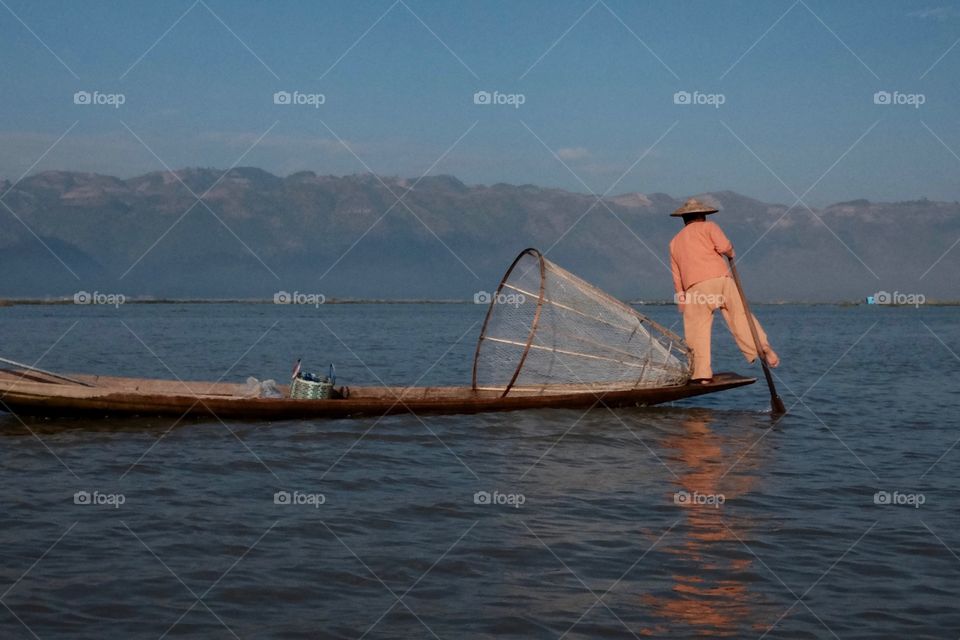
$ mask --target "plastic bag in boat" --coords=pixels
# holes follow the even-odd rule
[[[256,378],[251,376],[247,378],[243,391],[243,396],[254,398],[281,398],[283,395],[278,388],[275,380],[271,379],[260,381]]]

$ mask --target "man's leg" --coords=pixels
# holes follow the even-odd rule
[[[749,362],[753,362],[757,356],[757,351],[740,295],[733,278],[723,278],[723,300],[722,313],[738,347]],[[754,324],[756,328],[760,343],[766,353],[775,355],[769,344],[767,336],[757,317],[753,316]]]
[[[693,379],[704,379],[712,377],[711,360],[711,337],[713,314],[713,309],[701,299],[703,295],[698,295],[697,284],[687,290],[687,299],[694,301],[686,303],[683,316],[685,341],[693,353]]]

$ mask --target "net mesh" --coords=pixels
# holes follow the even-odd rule
[[[542,257],[536,249],[527,249],[516,260],[493,297],[476,351],[473,379],[473,388],[507,394],[539,394],[634,389],[684,385],[690,378],[689,352],[682,339],[637,311]]]

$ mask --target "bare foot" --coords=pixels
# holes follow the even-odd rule
[[[780,363],[779,357],[773,349],[769,347],[767,347],[764,352],[766,363],[772,368],[777,368]]]

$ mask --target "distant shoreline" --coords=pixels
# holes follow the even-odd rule
[[[121,304],[154,305],[201,305],[246,304],[290,306],[361,305],[416,305],[420,304],[445,305],[473,305],[478,303],[468,299],[391,299],[369,298],[345,299],[328,299],[318,305],[311,304],[277,303],[271,298],[232,299],[198,298],[125,298]],[[843,307],[866,306],[889,307],[911,307],[916,306],[911,304],[886,304],[872,305],[862,301],[836,301],[832,302],[814,301],[792,301],[768,302],[754,301],[753,305],[772,306],[839,306]],[[71,298],[0,298],[0,307],[27,306],[58,306],[62,305],[89,306],[105,306],[77,303]],[[652,300],[654,301],[630,300],[626,303],[634,307],[652,306],[675,306],[673,301]],[[934,307],[951,307],[960,306],[959,301],[927,301],[919,306]],[[486,306],[485,302],[477,306]]]
[[[471,301],[463,299],[385,299],[371,298],[349,299],[327,299],[318,304],[278,303],[271,298],[228,298],[224,299],[208,298],[142,298],[126,297],[122,304],[142,304],[146,305],[157,304],[181,305],[188,304],[194,305],[213,304],[266,304],[282,306],[309,306],[355,304],[475,304]],[[63,305],[92,306],[96,305],[77,303],[70,297],[66,298],[12,298],[0,299],[0,306],[33,305],[50,306]]]

